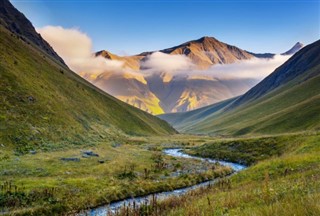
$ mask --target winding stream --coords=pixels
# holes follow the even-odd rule
[[[157,200],[162,200],[172,196],[177,196],[185,194],[190,191],[198,188],[208,186],[206,185],[212,184],[216,182],[216,180],[211,180],[191,186],[179,189],[176,189],[171,191],[161,192],[144,196],[132,198],[129,198],[111,203],[111,204],[91,209],[84,213],[79,215],[102,216],[106,215],[111,212],[114,212],[119,209],[125,205],[127,206],[129,205],[133,206],[134,201],[136,206],[146,203],[146,201],[150,201],[155,196]],[[224,166],[228,166],[235,170],[236,173],[246,168],[246,166],[240,164],[223,161],[204,158],[193,156],[187,154],[182,152],[182,149],[178,148],[173,149],[164,149],[164,154],[175,157],[194,159],[200,160],[202,161],[206,161],[210,163],[215,163],[217,162]]]

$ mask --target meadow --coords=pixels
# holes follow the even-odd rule
[[[145,138],[141,137],[127,139],[120,142],[105,142],[86,145],[45,150],[32,150],[25,154],[20,154],[14,149],[0,148],[0,183],[1,187],[0,198],[1,211],[6,214],[25,215],[38,215],[75,213],[81,210],[105,204],[128,197],[132,197],[189,186],[201,182],[230,174],[232,170],[225,167],[217,167],[213,169],[211,165],[195,160],[171,157],[163,155],[162,150],[164,148],[185,146],[191,138],[186,139],[179,135],[171,139],[156,137]],[[198,145],[202,140],[195,138],[191,144]],[[92,152],[92,156],[85,154],[87,152]],[[160,141],[164,145],[159,145]]]

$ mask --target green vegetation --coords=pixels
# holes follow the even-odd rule
[[[160,136],[174,134],[175,130],[163,121],[124,103],[104,93],[85,81],[30,43],[0,27],[0,93],[0,168],[0,211],[18,215],[34,215],[63,214],[107,203],[128,197],[135,196],[187,186],[213,178],[226,175],[232,172],[229,168],[217,167],[212,168],[209,164],[204,164],[198,161],[165,157],[159,152],[158,143],[166,142],[163,146],[173,146],[187,144],[183,138],[177,137],[158,138],[153,135]],[[83,155],[81,151],[90,150],[100,157]],[[192,142],[202,142],[197,138],[191,137]],[[198,173],[203,167],[207,168]],[[149,146],[145,144],[151,142]]]
[[[57,215],[74,214],[84,209],[131,197],[189,186],[206,180],[219,178],[216,185],[190,192],[186,195],[158,202],[154,200],[152,204],[138,209],[125,209],[119,214],[132,215],[314,215],[320,215],[320,134],[315,132],[305,133],[300,131],[317,131],[320,126],[320,78],[318,61],[310,67],[303,67],[306,71],[273,91],[257,99],[225,112],[234,99],[185,114],[179,114],[175,121],[183,131],[196,133],[220,135],[223,139],[205,136],[173,135],[177,132],[165,122],[120,101],[92,86],[24,37],[10,32],[0,26],[0,214],[19,215]],[[197,160],[169,157],[162,154],[162,149],[170,147],[186,147],[186,151],[195,155],[238,162],[252,166],[234,176],[228,176],[233,172],[230,168]],[[298,131],[295,135],[284,135],[264,137],[226,138],[235,135],[279,134]]]
[[[34,148],[49,149],[66,145],[77,145],[106,140],[112,140],[130,135],[160,135],[176,133],[167,123],[151,115],[139,110],[116,99],[96,88],[62,65],[57,63],[49,56],[31,44],[5,29],[0,27],[0,104],[0,143],[7,147],[16,148],[17,152],[24,153]]]
[[[150,215],[157,213],[157,215],[299,215],[308,215],[315,216],[320,214],[320,205],[319,201],[320,195],[320,134],[310,134],[312,135],[286,136],[262,139],[262,146],[269,142],[280,142],[274,146],[275,150],[275,156],[267,147],[266,154],[270,155],[264,159],[259,157],[254,156],[257,152],[257,147],[252,143],[257,143],[261,139],[246,140],[242,140],[234,147],[240,149],[244,146],[248,146],[248,151],[242,153],[251,154],[256,164],[227,179],[223,179],[213,186],[195,191],[190,192],[186,195],[165,200],[152,205],[148,210]],[[215,146],[220,145],[220,142],[215,142],[201,147],[202,151],[198,153],[205,156],[209,155],[203,150],[206,148],[215,154],[218,153],[211,150]],[[242,158],[233,149],[230,154],[235,153],[234,158]],[[230,147],[232,143],[238,142],[235,140],[225,143]],[[285,151],[282,150],[284,145],[288,146]],[[223,154],[227,148],[223,149],[220,149]],[[199,152],[199,148],[195,148],[195,152]],[[281,155],[277,154],[282,151]]]
[[[290,136],[264,137],[261,138],[221,140],[206,143],[206,144],[196,147],[188,151],[188,153],[198,156],[209,158],[217,159],[249,165],[251,165],[261,160],[269,158],[273,156],[279,156],[293,148],[301,142],[301,137],[298,135]]]
[[[318,130],[320,126],[320,117],[319,113],[320,107],[320,87],[318,84],[320,81],[320,73],[319,75],[300,84],[296,85],[291,84],[277,90],[256,101],[245,106],[242,106],[227,114],[208,119],[200,125],[198,125],[197,131],[200,131],[213,133],[241,135],[246,134],[272,134],[294,132],[298,132],[308,130]],[[320,65],[309,72],[316,70],[320,71]],[[295,82],[299,82],[300,79],[306,79],[303,75]],[[215,128],[214,131],[210,129]]]
[[[210,164],[194,160],[169,157],[161,154],[161,148],[154,148],[152,144],[142,144],[144,138],[138,138],[134,140],[128,140],[118,144],[105,142],[90,145],[47,152],[32,152],[22,155],[16,155],[14,151],[0,146],[0,188],[0,211],[8,211],[17,215],[33,215],[64,214],[68,212],[75,212],[92,207],[133,196],[143,195],[155,192],[166,191],[195,184],[207,180],[228,175],[233,171],[229,168],[218,166],[214,167]],[[84,150],[89,150],[100,156],[83,157]],[[66,161],[61,158],[77,158],[78,160]],[[161,143],[161,139],[155,137],[150,139]]]

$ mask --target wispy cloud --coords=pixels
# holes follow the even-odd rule
[[[58,26],[48,26],[41,28],[36,29],[64,60],[69,67],[74,71],[78,73],[84,72],[89,73],[94,73],[98,74],[107,71],[114,71],[118,72],[123,70],[123,62],[119,61],[111,60],[106,59],[102,57],[96,57],[93,55],[92,40],[84,33],[79,30],[74,28],[70,29],[66,29],[62,27]]]

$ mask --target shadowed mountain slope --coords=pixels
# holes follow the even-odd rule
[[[41,36],[41,35],[36,32],[31,22],[20,12],[7,0],[0,0],[0,24],[16,35],[20,37],[20,38],[28,43],[32,43],[40,48],[59,62],[65,65],[63,60]]]

